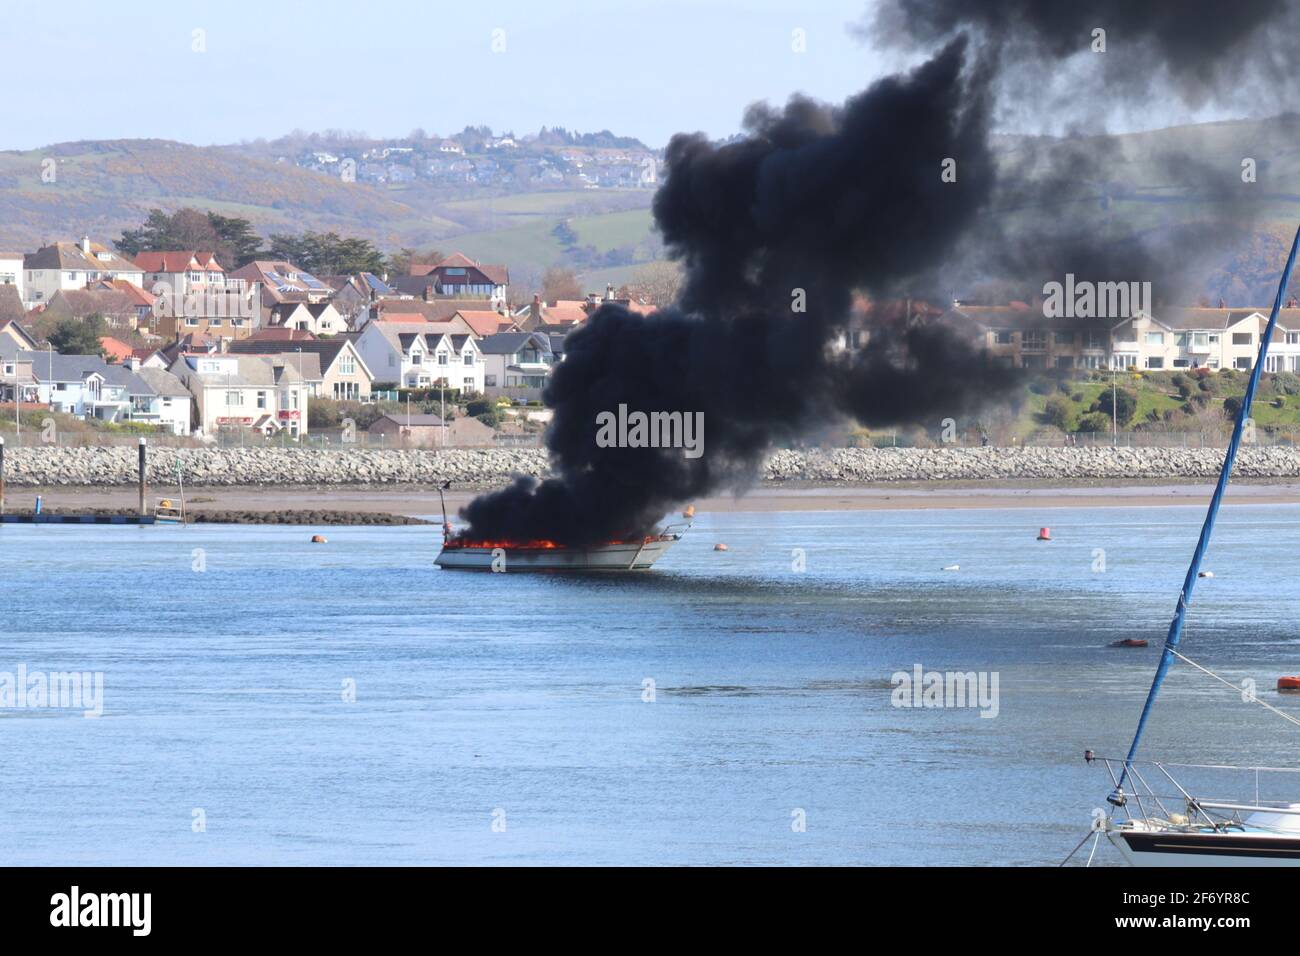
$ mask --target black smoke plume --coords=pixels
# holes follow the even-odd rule
[[[836,109],[797,96],[782,110],[751,106],[742,140],[718,147],[699,135],[677,135],[667,147],[667,179],[654,200],[654,216],[669,252],[685,269],[679,303],[645,318],[606,304],[566,340],[566,358],[554,371],[544,399],[555,412],[547,437],[553,476],[541,482],[525,477],[466,506],[467,538],[592,544],[646,533],[674,505],[721,488],[741,490],[753,481],[769,449],[830,416],[848,415],[867,425],[931,422],[968,413],[1012,384],[1011,373],[991,367],[976,350],[937,326],[902,321],[875,325],[867,348],[851,362],[830,347],[857,290],[878,300],[939,293],[954,276],[1061,279],[1066,271],[1103,274],[1116,253],[1088,216],[1060,224],[1063,198],[1094,205],[1109,194],[1107,150],[1026,151],[1020,178],[1002,183],[990,136],[996,108],[1008,89],[1023,89],[1026,65],[1058,63],[1088,42],[1088,29],[1104,14],[1123,29],[1110,33],[1145,53],[1148,71],[1197,96],[1278,6],[1259,0],[1232,6],[1233,29],[1216,26],[1217,16],[1192,17],[1199,3],[885,1],[875,27],[885,42],[944,46],[911,73],[883,79]],[[622,405],[632,410],[704,413],[703,458],[691,459],[675,448],[599,448],[596,418]],[[1133,85],[1132,75],[1123,63],[1100,81],[1103,88]],[[1154,269],[1156,256],[1139,243],[1140,265]],[[956,182],[943,181],[941,165],[956,160]],[[1015,213],[990,222],[990,203]]]
[[[554,476],[539,483],[526,479],[473,502],[463,511],[475,539],[546,539],[576,544],[606,541],[644,532],[673,505],[720,487],[744,487],[776,440],[793,437],[824,416],[845,412],[865,423],[926,419],[956,412],[1009,377],[989,369],[970,349],[921,330],[873,339],[861,363],[845,365],[828,346],[848,314],[854,290],[894,293],[912,276],[941,262],[979,213],[992,185],[985,72],[966,56],[966,42],[958,38],[910,75],[887,78],[837,109],[796,97],[782,112],[754,106],[745,117],[746,139],[717,147],[700,135],[676,135],[667,149],[667,179],[654,201],[654,214],[667,247],[686,269],[679,305],[641,318],[616,305],[601,306],[565,343],[565,359],[554,371],[545,399],[555,413],[547,438]],[[641,411],[703,412],[704,456],[692,461],[678,449],[597,448],[595,417],[622,404]],[[957,157],[957,182],[943,182],[941,163]]]

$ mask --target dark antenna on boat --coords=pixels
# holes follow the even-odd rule
[[[451,538],[451,528],[447,518],[445,500],[443,492],[451,487],[451,480],[447,480],[442,483],[438,489],[442,511],[442,526],[444,537],[444,544]]]

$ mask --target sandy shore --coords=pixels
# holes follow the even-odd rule
[[[765,484],[739,497],[732,495],[708,497],[693,502],[699,512],[743,512],[1003,508],[1205,506],[1212,492],[1212,484],[1136,482],[1115,483],[1001,482],[995,487],[980,482],[944,482],[859,486],[828,486],[803,483]],[[276,488],[198,488],[186,495],[190,511],[268,511],[318,509],[418,516],[436,514],[439,509],[437,489],[405,486],[388,489],[380,487]],[[131,488],[9,488],[7,498],[10,510],[29,510],[37,494],[43,495],[44,507],[68,510],[77,508],[135,510],[138,492]],[[1300,481],[1289,480],[1273,482],[1240,480],[1230,485],[1225,501],[1229,504],[1300,503]],[[446,495],[449,510],[459,510],[476,492],[453,490]],[[150,490],[150,506],[159,496],[175,496],[174,488]]]

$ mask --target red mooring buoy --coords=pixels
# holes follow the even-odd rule
[[[1278,678],[1277,685],[1277,690],[1282,691],[1291,691],[1300,690],[1300,677],[1292,676],[1284,676]]]
[[[1041,527],[1039,533],[1037,540],[1042,541],[1051,541],[1050,530],[1048,527]]]

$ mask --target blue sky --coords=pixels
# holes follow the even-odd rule
[[[743,108],[759,98],[782,103],[795,90],[834,102],[862,88],[889,65],[846,30],[867,9],[865,0],[819,0],[805,5],[782,0],[631,0],[526,2],[487,0],[473,2],[244,0],[109,3],[66,0],[23,10],[23,28],[0,34],[0,86],[23,99],[22,108],[0,129],[0,149],[29,149],[67,140],[154,137],[206,145],[334,128],[398,137],[415,128],[445,135],[477,123],[522,135],[549,124],[586,132],[607,128],[661,146],[677,130],[700,130],[717,137],[736,131]],[[807,52],[792,52],[793,30],[805,30]],[[504,30],[505,51],[493,52],[493,30]],[[195,30],[202,30],[207,52],[193,52]]]

